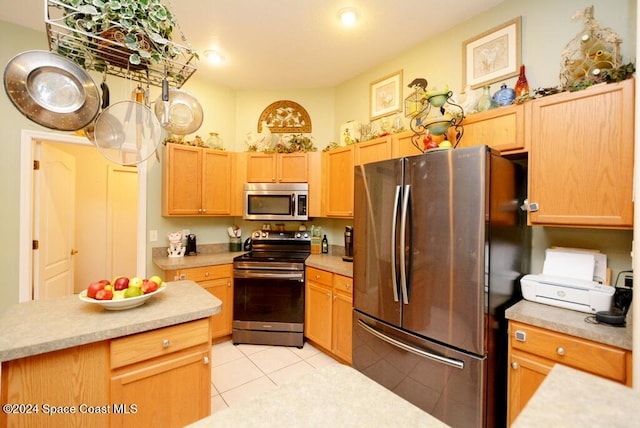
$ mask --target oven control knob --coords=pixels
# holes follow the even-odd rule
[[[299,232],[297,232],[295,236],[296,238],[300,238],[301,237],[301,233]]]
[[[268,236],[268,232],[264,231],[263,231],[261,235],[264,239],[265,238]]]
[[[309,235],[306,231],[303,235],[303,236],[305,239],[309,237]]]
[[[259,238],[260,236],[260,232],[256,231],[255,233],[254,231],[254,238]]]

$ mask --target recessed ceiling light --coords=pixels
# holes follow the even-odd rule
[[[205,50],[204,53],[204,57],[210,62],[216,65],[220,65],[224,62],[225,58],[219,51],[215,50]]]
[[[358,13],[357,9],[353,8],[345,8],[338,11],[338,16],[340,20],[343,25],[349,27],[355,25],[358,19]]]

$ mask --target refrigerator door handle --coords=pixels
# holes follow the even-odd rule
[[[405,185],[404,189],[401,224],[400,235],[400,273],[403,304],[409,304],[407,284],[406,257],[406,253],[405,249],[406,243],[406,234],[408,210],[409,198],[411,185]]]
[[[397,216],[398,209],[400,198],[401,186],[396,186],[396,189],[394,199],[394,206],[392,218],[391,231],[391,240],[390,238],[391,246],[391,266],[392,284],[394,301],[398,303],[399,299],[397,278],[396,263],[396,258]]]
[[[388,343],[394,346],[417,355],[434,361],[446,365],[463,370],[464,368],[464,362],[459,360],[449,358],[434,354],[413,346],[406,344],[405,343],[395,339],[369,325],[360,319],[358,319],[358,325],[367,332]]]

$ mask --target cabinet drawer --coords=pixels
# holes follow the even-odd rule
[[[184,269],[179,270],[179,279],[184,280],[200,281],[227,277],[231,277],[232,273],[232,265],[230,264],[206,266]]]
[[[575,337],[527,325],[511,322],[510,338],[512,348],[521,350],[578,369],[625,383],[626,379],[626,350]],[[524,333],[524,340],[517,340],[518,336],[522,337]]]
[[[335,274],[333,277],[333,286],[337,291],[341,291],[352,295],[353,287],[353,279],[342,275]]]
[[[112,340],[110,348],[111,364],[112,369],[149,359],[208,342],[209,338],[209,318],[199,320],[132,335]]]
[[[306,276],[307,280],[316,282],[330,286],[332,286],[332,279],[333,273],[311,267],[307,267]]]

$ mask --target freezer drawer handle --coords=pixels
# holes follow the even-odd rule
[[[370,326],[361,320],[358,320],[359,326],[369,333],[386,342],[392,345],[417,355],[423,357],[433,360],[439,363],[445,364],[460,369],[464,369],[464,363],[465,362],[440,356],[406,344],[387,335]]]

